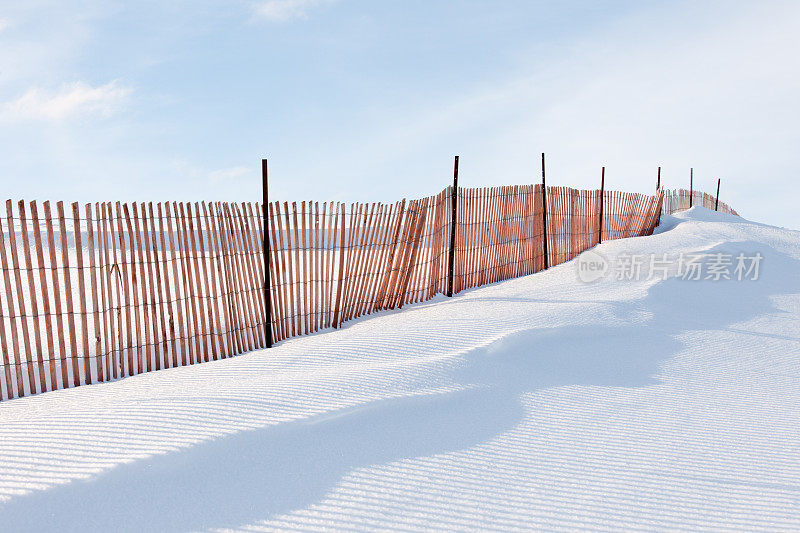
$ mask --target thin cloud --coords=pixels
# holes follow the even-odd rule
[[[224,183],[235,179],[251,172],[250,168],[243,166],[237,166],[229,168],[216,170],[209,173],[209,180],[213,183]]]
[[[294,19],[306,19],[308,10],[323,4],[331,2],[333,0],[267,0],[254,6],[255,17],[273,22],[284,22]]]
[[[62,85],[60,89],[54,92],[49,92],[37,87],[31,88],[18,99],[8,102],[2,106],[3,116],[17,119],[60,120],[70,117],[92,115],[106,117],[116,113],[125,103],[133,90],[120,84],[115,80],[104,85],[93,87],[81,81]]]
[[[9,22],[6,19],[0,18],[0,32],[1,32],[9,26]]]

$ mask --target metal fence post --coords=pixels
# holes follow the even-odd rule
[[[604,212],[603,213],[604,203],[604,178],[605,168],[603,165],[601,172],[600,204],[599,226],[598,239],[598,244],[602,243],[603,220]]]
[[[268,204],[268,166],[267,159],[262,159],[262,184],[263,202],[262,206],[263,212],[263,239],[262,248],[264,264],[264,281],[263,286],[266,311],[265,326],[266,332],[267,348],[271,348],[273,344],[271,306],[270,275],[270,263],[269,261],[270,247],[268,235],[268,220],[267,216]]]
[[[543,242],[544,264],[544,269],[548,268],[547,227],[547,199],[546,190],[545,167],[545,154],[542,152],[541,166],[542,164],[542,202],[543,224]]]
[[[689,203],[689,207],[691,208],[693,204],[693,168],[690,168],[690,190]]]
[[[715,211],[717,211],[718,210],[719,196],[720,183],[721,179],[718,178],[718,182],[717,189],[715,204]]]
[[[661,172],[661,168],[659,165],[658,169],[657,178],[657,184],[656,191],[658,191],[661,187],[661,178],[660,176]]]
[[[456,233],[457,211],[458,187],[458,172],[459,156],[456,154],[454,162],[454,170],[453,185],[451,201],[452,206],[451,225],[450,251],[449,254],[449,273],[447,297],[453,297],[454,280],[454,271],[455,249]]]

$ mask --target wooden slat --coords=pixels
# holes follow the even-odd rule
[[[57,385],[55,351],[55,343],[53,334],[49,292],[46,276],[46,272],[37,204],[34,200],[30,205],[31,209],[31,220],[34,231],[34,237],[37,259],[39,278],[42,296],[43,312],[45,323],[45,333],[47,344],[47,360],[48,364],[51,390],[57,390]],[[46,390],[44,381],[42,381],[42,391]]]
[[[264,255],[263,244],[264,235],[261,226],[262,216],[257,221],[254,215],[251,203],[242,202],[241,209],[244,222],[244,233],[247,237],[248,246],[250,250],[249,260],[253,273],[253,283],[255,296],[257,300],[260,315],[257,324],[263,323],[272,330],[273,342],[276,337],[274,325],[276,316],[274,309],[275,301],[270,298],[271,324],[266,324],[266,302],[264,298],[264,284],[265,276],[263,260]],[[266,345],[266,328],[258,327],[263,337],[262,347]],[[270,281],[270,290],[272,293],[272,285]],[[260,204],[256,204],[257,210]]]
[[[181,284],[178,272],[178,260],[176,255],[175,240],[175,234],[173,230],[170,205],[167,201],[165,207],[170,255],[172,266],[173,281],[175,292],[174,302],[170,303],[170,324],[171,336],[173,340],[172,349],[172,360],[173,366],[177,366],[177,353],[175,349],[175,334],[173,308],[177,316],[178,330],[178,346],[180,347],[181,365],[187,365],[186,343],[184,327],[181,292],[180,288]],[[165,283],[169,302],[170,296],[169,276],[165,274]],[[167,266],[165,253],[164,262],[165,273]],[[159,203],[159,217],[161,226],[161,212]],[[162,237],[162,248],[164,244]]]
[[[487,283],[493,283],[499,281],[499,266],[501,262],[502,224],[504,205],[503,199],[504,193],[503,187],[495,187],[493,194],[492,231],[492,248],[490,258],[490,268]]]
[[[520,192],[520,202],[519,209],[521,218],[518,225],[518,231],[519,237],[517,251],[517,276],[523,276],[529,274],[530,257],[528,254],[530,250],[529,246],[531,225],[530,210],[530,186],[522,186]]]
[[[75,201],[72,205],[74,245],[75,245],[78,286],[79,290],[78,294],[81,326],[81,337],[83,352],[84,378],[84,383],[88,384],[92,383],[91,375],[89,343],[87,302],[85,286],[85,273],[83,255],[82,233],[80,221],[80,205]],[[78,372],[78,353],[73,345],[73,372]],[[68,311],[72,299],[71,297],[68,301]],[[74,385],[79,385],[77,378]],[[72,293],[67,289],[67,295]]]
[[[34,279],[35,275],[32,260],[28,229],[27,218],[25,207],[25,202],[21,200],[18,205],[22,243],[27,274],[28,291],[31,307],[34,335],[34,345],[36,352],[36,364],[38,373],[41,392],[47,391],[47,387],[45,371],[44,358],[42,347],[38,303],[38,297]]]
[[[253,314],[245,272],[243,257],[244,253],[243,245],[239,237],[236,222],[234,218],[235,214],[235,203],[232,208],[229,204],[224,204],[225,211],[229,226],[230,241],[235,251],[233,255],[234,265],[233,273],[237,288],[237,293],[240,304],[239,308],[246,340],[246,346],[248,351],[252,350],[256,347],[257,343],[255,328],[252,320]]]
[[[401,202],[397,202],[392,206],[390,206],[388,214],[384,223],[384,232],[381,241],[381,250],[376,268],[376,273],[371,293],[369,313],[382,308],[382,292],[384,285],[384,280],[389,276],[391,267],[389,258],[393,251],[394,244],[392,239],[395,237],[395,230],[398,226],[397,222],[401,206]]]
[[[415,218],[417,206],[417,200],[410,200],[408,207],[402,214],[398,227],[399,231],[395,253],[389,266],[389,274],[384,294],[382,307],[386,309],[393,309],[396,305],[398,294],[398,288],[405,271],[404,269],[407,261],[407,255],[409,248],[408,243],[412,229],[412,223]]]
[[[373,298],[372,289],[376,274],[376,270],[379,265],[378,258],[381,252],[381,240],[384,233],[383,229],[385,225],[385,221],[387,210],[385,204],[379,203],[377,207],[376,217],[372,226],[371,234],[368,240],[367,254],[365,261],[364,275],[361,282],[361,287],[354,314],[357,317],[369,313]]]
[[[188,223],[188,231],[185,235],[185,239],[188,239],[189,246],[184,249],[191,253],[191,258],[187,262],[189,277],[193,298],[193,309],[195,309],[196,317],[194,323],[196,328],[198,327],[197,322],[199,320],[199,330],[196,329],[195,336],[198,348],[197,357],[197,362],[200,362],[201,352],[203,361],[209,361],[209,351],[208,342],[210,338],[209,334],[209,326],[206,322],[206,314],[205,310],[202,278],[199,266],[194,217],[192,211],[192,203],[186,202],[186,219]],[[183,220],[183,204],[181,204],[181,214]]]
[[[213,320],[213,325],[216,336],[216,342],[212,339],[212,354],[214,359],[226,357],[225,342],[222,332],[219,304],[219,292],[217,289],[217,283],[214,265],[214,260],[218,254],[215,250],[214,243],[216,239],[215,230],[210,223],[210,219],[205,202],[201,202],[206,228],[206,239],[208,242],[208,252],[211,265],[209,269],[206,264],[204,239],[201,232],[200,245],[200,249],[203,256],[203,265],[204,277],[206,281],[206,293],[208,298],[207,307],[209,310],[209,324]],[[198,220],[200,211],[196,202],[196,209],[198,213]],[[214,347],[218,344],[218,350]]]
[[[202,226],[200,207],[199,203],[195,201],[195,208],[197,228],[197,254],[195,260],[200,262],[202,274],[202,288],[204,291],[204,314],[207,318],[207,327],[203,327],[206,333],[205,338],[211,348],[211,356],[214,361],[219,358],[216,340],[218,329],[215,325],[214,301],[213,300],[208,269]],[[200,271],[197,271],[198,281],[201,276]]]
[[[160,330],[158,318],[158,302],[156,298],[155,291],[156,282],[154,278],[154,271],[153,264],[154,260],[153,249],[155,242],[151,245],[150,238],[150,229],[148,226],[148,219],[152,224],[152,203],[150,203],[150,216],[148,216],[146,203],[141,203],[142,232],[144,251],[144,259],[143,264],[146,263],[147,285],[149,300],[148,304],[150,313],[150,319],[152,323],[152,336],[148,338],[148,345],[152,348],[153,362],[155,370],[161,370],[161,360],[164,354],[161,348],[162,344],[159,341],[159,332]],[[147,366],[148,372],[152,370],[150,357],[148,356]],[[145,309],[144,319],[147,324],[148,317]]]
[[[270,254],[270,271],[271,275],[273,298],[278,312],[275,317],[278,334],[276,338],[280,341],[289,337],[288,329],[287,304],[284,297],[286,285],[285,284],[285,268],[281,266],[283,239],[278,240],[280,233],[280,221],[279,204],[277,203],[270,203],[264,208],[268,209],[269,221],[269,238],[271,239]]]
[[[242,343],[242,351],[253,349],[252,339],[250,335],[251,331],[251,327],[249,321],[249,315],[246,308],[245,295],[245,290],[242,284],[241,268],[239,263],[240,257],[240,253],[238,245],[236,241],[229,204],[223,202],[222,206],[224,215],[226,233],[230,254],[230,268],[235,306],[235,316],[237,323],[237,328],[240,334]]]
[[[216,321],[219,338],[220,350],[221,357],[228,357],[234,355],[233,340],[233,334],[230,327],[230,320],[225,313],[227,307],[225,303],[226,297],[225,279],[222,268],[223,263],[219,243],[219,236],[214,207],[213,203],[208,206],[207,225],[210,231],[216,270],[213,265],[211,269],[212,285],[214,287],[215,309]],[[222,317],[225,316],[225,322],[227,327],[222,327]],[[203,203],[204,215],[206,212],[206,204]],[[218,275],[218,279],[214,278]]]
[[[310,332],[310,317],[311,311],[308,292],[308,276],[307,265],[308,261],[307,238],[307,230],[306,202],[302,200],[300,216],[301,224],[300,232],[301,230],[302,268],[303,277],[302,280],[303,314],[304,331],[306,334]]]
[[[125,373],[125,363],[123,325],[122,317],[123,315],[123,293],[127,295],[123,286],[123,277],[120,266],[122,266],[122,271],[125,272],[127,267],[124,260],[124,254],[121,254],[122,262],[118,262],[117,253],[117,239],[114,238],[114,217],[112,211],[112,206],[108,202],[107,207],[109,227],[109,234],[111,238],[112,246],[113,270],[116,275],[112,274],[115,282],[117,308],[116,309],[118,336],[117,342],[118,349],[115,355],[117,363],[113,365],[113,378],[122,377]],[[121,213],[118,201],[116,205],[117,221],[117,227],[120,237],[120,249],[124,251],[124,243],[121,239]],[[128,326],[126,331],[130,332],[130,323],[128,322]],[[127,316],[127,296],[125,300],[126,311]]]
[[[481,188],[479,192],[479,212],[480,228],[477,230],[479,234],[480,246],[479,253],[475,268],[476,271],[474,284],[478,286],[483,285],[487,260],[489,243],[489,226],[488,221],[490,217],[490,196],[487,188]]]
[[[235,349],[235,353],[240,353],[247,349],[247,332],[243,321],[244,319],[239,300],[241,295],[235,270],[235,263],[236,247],[231,235],[229,217],[227,211],[227,203],[218,203],[217,208],[218,212],[220,241],[222,246],[225,269],[227,292],[227,304],[229,312],[230,328],[233,334]]]
[[[321,306],[320,293],[320,261],[321,257],[320,252],[321,246],[319,202],[314,202],[314,217],[312,247],[313,252],[312,256],[313,262],[314,290],[314,304],[313,331],[318,331],[320,328]]]
[[[408,298],[407,288],[410,281],[413,269],[416,265],[416,261],[419,250],[419,246],[426,215],[427,198],[418,203],[418,208],[416,214],[414,226],[414,235],[411,242],[411,251],[407,265],[407,272],[399,291],[399,297],[397,307],[402,307]]]
[[[400,245],[401,247],[398,254],[395,273],[391,281],[387,292],[388,300],[388,308],[392,309],[402,305],[401,300],[402,296],[401,292],[407,273],[411,257],[412,245],[419,209],[419,200],[411,201],[404,221],[403,234]]]
[[[468,199],[468,214],[469,222],[467,228],[468,247],[465,267],[464,284],[465,287],[473,287],[478,285],[478,279],[480,267],[480,261],[482,250],[480,245],[482,238],[481,231],[484,226],[480,211],[481,190],[476,188],[464,189]],[[440,249],[443,246],[441,238],[437,236],[435,246]],[[437,271],[441,269],[441,259],[436,258],[435,262]],[[435,217],[440,218],[441,214],[437,213]],[[442,224],[437,220],[437,225]],[[441,210],[438,206],[437,212]]]
[[[337,234],[335,230],[337,226],[338,216],[334,210],[335,202],[325,203],[327,233],[325,237],[324,264],[324,274],[323,297],[324,305],[322,323],[325,328],[330,327],[332,318],[333,307],[332,300],[335,277],[335,246]]]
[[[9,354],[5,326],[5,322],[2,307],[2,301],[0,301],[0,348],[2,351],[3,365],[6,387],[6,392],[5,397],[9,398],[9,399],[14,397],[11,369],[11,362],[9,359]],[[0,401],[4,398],[2,391],[2,387],[0,387]],[[0,228],[0,234],[2,231]]]
[[[430,271],[430,277],[427,298],[433,297],[438,291],[441,257],[440,258],[441,244],[442,208],[444,190],[437,195],[437,197],[434,215],[435,219],[431,243],[432,249]]]
[[[325,314],[327,299],[327,278],[328,240],[326,239],[327,219],[328,215],[327,202],[323,202],[321,211],[315,205],[315,214],[319,215],[317,231],[317,267],[315,271],[318,283],[317,322],[317,329],[323,329],[325,326]]]
[[[169,367],[169,345],[168,340],[170,336],[165,305],[169,306],[169,296],[165,296],[162,278],[168,283],[168,278],[166,266],[166,251],[164,245],[163,223],[161,209],[158,203],[159,224],[160,228],[156,233],[154,211],[152,202],[148,202],[148,212],[150,223],[149,229],[152,251],[152,256],[148,255],[148,260],[152,257],[156,283],[155,291],[157,295],[159,327],[154,323],[154,331],[161,331],[160,349],[162,358],[156,360],[156,369],[162,364],[165,369]],[[162,260],[159,259],[159,238],[161,243],[160,251]],[[162,261],[164,261],[164,267],[162,271]]]
[[[202,356],[201,341],[199,337],[201,333],[198,321],[198,311],[196,305],[196,295],[189,254],[188,231],[186,221],[186,210],[182,202],[175,207],[176,219],[176,226],[178,226],[177,216],[180,212],[180,220],[178,242],[183,276],[187,326],[187,342],[189,349],[189,361],[192,365],[200,361]],[[188,321],[191,316],[191,323]]]
[[[138,282],[141,299],[141,305],[136,305],[137,328],[141,322],[143,326],[143,337],[139,337],[139,330],[137,329],[137,351],[139,355],[138,372],[151,371],[152,367],[151,349],[152,345],[150,334],[149,303],[147,289],[147,280],[145,260],[143,249],[143,236],[140,229],[146,231],[146,227],[140,228],[140,219],[144,220],[144,214],[140,215],[138,211],[138,206],[135,201],[132,206],[136,246],[136,252],[139,264],[138,272],[133,279]],[[134,251],[132,247],[130,256],[134,257]],[[134,286],[134,293],[136,299],[136,290]],[[130,243],[133,243],[133,236]]]
[[[63,202],[57,202],[57,213],[59,220],[60,239],[62,258],[62,265],[64,276],[65,297],[67,310],[67,320],[70,338],[70,351],[69,355],[72,364],[73,386],[80,386],[80,379],[78,363],[77,342],[75,323],[71,277],[71,273],[69,265],[68,238],[67,240],[66,221],[63,208]]]
[[[14,300],[8,263],[4,234],[0,220],[0,261],[2,264],[4,284],[12,339],[11,351],[14,356],[14,360],[10,363],[14,365],[16,381],[17,396],[22,398],[25,394],[23,379],[21,353],[16,322],[16,316],[14,308]],[[10,240],[14,233],[13,220],[9,209],[8,214],[11,222],[8,226],[8,235]],[[10,379],[7,383],[8,387],[8,394],[9,398],[13,397],[13,389]],[[3,350],[6,358],[7,349],[4,345]],[[18,299],[22,300],[22,296],[18,294]],[[8,367],[8,361],[5,366]]]
[[[487,221],[488,235],[487,239],[488,245],[486,255],[486,260],[484,278],[481,284],[488,284],[493,282],[496,260],[495,261],[497,242],[497,233],[498,229],[497,218],[497,214],[500,204],[499,197],[500,191],[499,187],[494,187],[487,190],[488,198],[488,214]]]
[[[381,271],[384,266],[384,257],[387,250],[387,240],[389,233],[390,224],[392,217],[393,205],[383,206],[382,204],[382,214],[376,226],[376,237],[373,246],[372,260],[370,266],[370,276],[368,280],[368,286],[366,290],[362,309],[361,313],[371,313],[374,309],[376,301],[376,294],[379,281],[381,277]]]
[[[94,333],[95,357],[96,374],[98,382],[103,382],[103,364],[101,323],[97,283],[97,267],[95,255],[95,238],[93,225],[91,203],[85,204],[87,232],[90,278],[90,282],[92,294],[92,305]]]
[[[392,232],[392,237],[389,254],[385,264],[386,265],[382,281],[376,299],[376,309],[388,309],[390,296],[389,292],[392,284],[392,280],[395,275],[395,270],[394,266],[401,251],[401,233],[403,230],[404,217],[406,216],[406,200],[403,199],[397,212],[394,228]]]
[[[109,260],[108,229],[106,217],[106,203],[96,203],[95,208],[99,226],[101,246],[100,255],[100,269],[101,291],[102,310],[105,347],[104,360],[105,380],[111,379],[111,365],[116,365],[114,345],[115,338],[111,281],[111,265]]]
[[[2,301],[0,301],[0,347],[2,351],[3,365],[6,387],[6,392],[5,397],[9,398],[9,399],[14,397],[11,369],[11,362],[9,358],[4,316],[2,308]],[[2,391],[2,387],[0,387],[0,401],[4,398]],[[2,229],[0,229],[0,233],[2,233]]]
[[[364,205],[359,211],[359,229],[358,233],[354,238],[352,267],[350,271],[351,278],[348,281],[348,289],[346,292],[346,302],[343,313],[345,321],[352,319],[354,307],[357,303],[359,291],[362,279],[361,273],[362,265],[362,260],[369,232],[369,222],[373,216],[368,212],[370,208],[369,205]],[[372,209],[374,213],[374,204],[372,204]],[[363,221],[360,220],[363,213]]]
[[[264,273],[261,259],[264,255],[261,251],[261,244],[263,240],[258,238],[258,230],[252,218],[252,209],[248,211],[248,203],[242,202],[237,208],[240,219],[240,229],[247,253],[247,265],[250,278],[251,294],[255,316],[254,324],[258,335],[260,347],[266,347],[267,339],[265,324],[267,314],[266,309],[266,302],[264,296]]]
[[[374,274],[376,256],[378,252],[377,249],[377,241],[379,237],[383,217],[384,217],[384,204],[376,204],[377,210],[374,220],[370,215],[370,231],[367,240],[367,244],[365,252],[363,274],[359,283],[360,287],[353,315],[355,317],[361,316],[368,305],[369,291]]]
[[[285,235],[285,243],[283,247],[284,253],[282,259],[284,271],[288,274],[285,296],[289,304],[289,319],[291,328],[291,335],[295,336],[300,334],[297,324],[297,316],[299,313],[299,309],[295,312],[294,280],[296,276],[296,271],[292,266],[292,249],[296,244],[296,240],[293,244],[288,202],[284,202],[284,218],[286,226],[285,234],[281,228],[281,221],[278,217],[279,230]]]
[[[326,317],[326,326],[330,327],[335,324],[333,321],[333,314],[335,306],[334,299],[334,287],[336,286],[335,275],[337,271],[336,254],[336,244],[337,240],[340,215],[339,214],[341,206],[339,202],[336,202],[336,212],[333,211],[333,202],[331,202],[330,214],[332,218],[329,222],[329,243],[330,255],[328,263],[329,270],[329,277],[327,302]]]
[[[315,203],[315,217],[318,216],[318,221],[316,221],[316,248],[315,252],[317,264],[315,269],[315,273],[317,280],[317,330],[324,329],[326,293],[326,278],[325,274],[327,241],[326,240],[326,232],[327,202],[322,202],[320,206]]]
[[[511,233],[512,237],[510,262],[509,271],[509,278],[520,277],[521,252],[521,246],[523,238],[522,233],[523,227],[522,220],[524,216],[524,203],[522,198],[523,192],[522,186],[514,186],[514,196],[513,217],[511,227]]]
[[[478,286],[478,271],[480,267],[481,244],[481,234],[480,229],[483,224],[483,218],[481,210],[482,198],[480,189],[471,189],[471,217],[473,225],[471,229],[472,249],[470,254],[469,269],[470,272],[468,281],[470,287]]]
[[[34,368],[30,337],[30,332],[28,326],[28,320],[20,268],[20,261],[19,254],[16,243],[16,231],[13,220],[12,201],[8,200],[6,205],[9,233],[9,241],[16,288],[20,322],[22,329],[23,342],[25,350],[26,366],[29,383],[29,390],[31,394],[35,394],[37,390],[35,378],[36,373]],[[24,202],[22,202],[22,209],[24,209]]]
[[[301,249],[298,218],[297,204],[293,201],[292,206],[292,214],[294,234],[294,255],[295,259],[294,266],[294,289],[296,316],[297,330],[298,334],[304,333],[303,326],[303,317],[305,313],[305,308],[303,307],[301,286],[303,282],[300,277],[300,257]]]
[[[357,282],[357,260],[360,249],[359,242],[364,231],[361,219],[362,215],[365,217],[364,224],[366,223],[366,204],[358,203],[354,209],[351,218],[350,237],[348,240],[348,247],[347,262],[345,266],[345,283],[342,303],[341,322],[349,320],[355,286]]]
[[[172,210],[174,214],[175,230],[175,241],[177,245],[177,266],[180,275],[174,278],[177,295],[180,287],[180,297],[176,297],[176,304],[179,309],[179,315],[183,317],[180,334],[182,349],[182,365],[195,364],[195,352],[194,333],[196,329],[192,325],[194,315],[191,297],[191,288],[188,282],[186,260],[186,248],[184,244],[185,232],[185,214],[181,217],[182,205],[177,202],[172,202]],[[184,359],[183,355],[183,349],[187,353]]]
[[[410,285],[409,303],[414,303],[419,301],[421,288],[424,282],[426,274],[426,262],[427,238],[429,234],[429,224],[431,217],[429,215],[431,197],[425,198],[424,217],[424,222],[422,226],[419,240],[417,257],[414,263],[414,268]]]
[[[129,348],[129,364],[128,371],[129,375],[133,375],[134,369],[132,355],[134,348],[136,352],[136,373],[143,373],[143,361],[142,352],[143,342],[140,319],[140,309],[139,298],[137,288],[140,281],[137,273],[136,264],[136,243],[138,240],[138,235],[134,234],[128,204],[123,204],[122,206],[125,217],[125,223],[128,233],[128,241],[130,256],[130,278],[131,284],[130,293],[132,296],[132,306],[129,307],[129,316],[132,318],[135,332],[135,345]]]
[[[501,261],[500,256],[501,252],[502,234],[503,201],[504,191],[503,187],[494,187],[491,193],[492,199],[491,224],[491,243],[489,259],[489,265],[486,283],[493,283],[499,280],[499,268]]]
[[[231,206],[235,224],[235,234],[241,253],[241,271],[246,303],[250,319],[251,331],[254,341],[254,348],[266,346],[266,341],[263,328],[260,326],[261,318],[266,316],[262,306],[259,312],[259,304],[263,291],[261,284],[256,280],[252,260],[252,252],[249,232],[246,227],[246,220],[238,205],[234,203]]]
[[[339,259],[336,297],[332,324],[334,328],[337,328],[339,324],[339,316],[341,303],[343,279],[344,277],[345,255],[345,214],[344,209],[339,210],[337,206],[337,214],[340,213],[341,223],[339,237]]]
[[[231,252],[228,245],[229,237],[227,226],[227,220],[224,212],[222,203],[217,202],[215,206],[219,226],[218,233],[222,250],[222,256],[224,267],[226,291],[226,305],[228,312],[228,332],[232,334],[234,349],[231,354],[240,353],[244,350],[244,344],[243,337],[245,329],[239,326],[239,317],[236,294],[236,286],[234,281]]]
[[[288,208],[286,203],[284,203],[284,216],[286,223],[286,229],[283,228],[279,202],[275,202],[274,206],[275,210],[274,216],[274,220],[276,224],[276,234],[277,244],[276,249],[279,253],[280,262],[277,269],[282,273],[281,285],[282,299],[282,305],[284,320],[284,338],[288,338],[295,335],[295,326],[293,316],[293,306],[291,294],[291,283],[292,279],[291,266],[291,257],[289,254],[289,227]]]

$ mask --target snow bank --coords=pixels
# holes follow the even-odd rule
[[[467,291],[451,299],[442,297],[398,312],[382,312],[337,330],[295,339],[274,348],[220,361],[144,374],[120,381],[47,393],[0,403],[0,523],[5,530],[159,530],[386,529],[559,529],[682,528],[797,529],[800,525],[800,282],[800,234],[696,208],[667,218],[656,236],[606,242],[592,250],[609,259],[648,254],[762,254],[758,280],[689,281],[676,276],[617,280],[613,274],[591,284],[578,281],[577,259],[534,275]]]

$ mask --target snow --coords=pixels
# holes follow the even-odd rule
[[[0,528],[7,531],[154,531],[314,529],[677,529],[798,530],[800,524],[800,234],[696,208],[665,219],[656,236],[606,242],[593,249],[609,259],[627,254],[762,253],[759,280],[690,281],[676,278],[579,282],[574,260],[540,273],[356,320],[341,329],[285,341],[274,348],[228,359],[7,401],[0,405]]]

